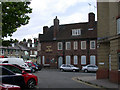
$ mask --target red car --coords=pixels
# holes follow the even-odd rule
[[[18,86],[17,85],[5,84],[0,83],[0,90],[20,90],[22,89]]]
[[[25,83],[28,88],[36,88],[34,87],[38,84],[38,80],[37,76],[34,75],[26,72],[23,70],[13,65],[9,64],[0,64],[0,66],[3,66],[8,69],[14,72],[15,73],[22,74],[22,75],[24,78]]]

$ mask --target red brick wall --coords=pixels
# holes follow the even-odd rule
[[[120,83],[120,71],[116,70],[111,70],[109,76],[109,78],[111,82]]]
[[[107,79],[109,76],[109,70],[107,69],[98,69],[96,78],[99,79]]]

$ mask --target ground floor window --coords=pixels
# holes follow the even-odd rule
[[[96,62],[96,56],[95,55],[91,55],[90,58],[90,64],[94,64],[95,66]]]
[[[66,56],[66,64],[71,64],[71,61],[70,56]]]
[[[81,62],[82,66],[84,64],[86,64],[86,57],[87,56],[83,55],[81,57]]]
[[[41,56],[39,56],[39,58],[38,63],[41,64]]]
[[[42,56],[42,64],[45,64],[45,56]]]
[[[74,64],[76,64],[77,66],[78,62],[78,56],[74,56]]]
[[[118,55],[118,68],[120,71],[120,52]]]

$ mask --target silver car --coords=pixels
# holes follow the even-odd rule
[[[88,64],[90,65],[83,66],[82,69],[84,72],[90,72],[88,71],[95,72],[99,69],[98,68],[96,65]]]
[[[60,70],[63,71],[75,71],[73,72],[78,71],[78,73],[80,69],[79,68],[69,64],[63,64],[60,66]]]

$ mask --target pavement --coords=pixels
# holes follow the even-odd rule
[[[120,90],[120,84],[113,83],[111,82],[107,79],[98,79],[100,80],[96,79],[96,76],[79,76],[81,77],[77,77],[77,81],[78,80],[87,84],[93,85],[101,88],[111,89],[109,88],[113,89],[117,90],[115,89]]]

